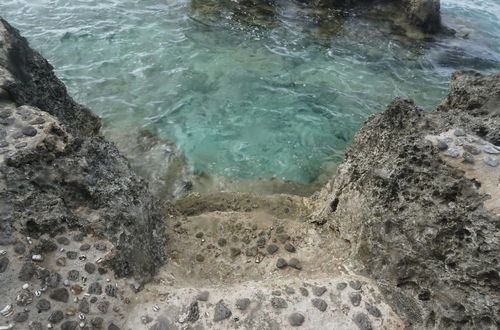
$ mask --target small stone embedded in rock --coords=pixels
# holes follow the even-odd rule
[[[500,163],[500,162],[497,158],[489,156],[486,156],[484,159],[484,163],[492,167],[497,167]]]
[[[107,246],[106,243],[102,242],[96,242],[94,245],[95,249],[99,251],[105,251],[107,250]]]
[[[363,313],[357,313],[353,319],[354,323],[358,326],[360,330],[372,330],[372,327],[371,322],[367,315]]]
[[[457,136],[465,136],[465,131],[462,129],[460,128],[458,128],[454,130],[454,135]]]
[[[231,248],[230,251],[231,258],[232,256],[233,258],[239,256],[241,254],[241,250],[238,248]]]
[[[203,291],[198,294],[196,299],[200,301],[208,301],[209,296],[209,292],[207,291]]]
[[[199,318],[200,315],[199,310],[199,306],[197,301],[191,303],[188,310],[189,310],[188,315],[186,319],[186,321],[191,322],[196,322]]]
[[[20,242],[19,242],[15,244],[14,248],[14,252],[18,254],[24,254],[26,252],[26,248],[24,244]]]
[[[0,258],[0,273],[2,273],[6,271],[8,267],[9,263],[9,258],[5,256]]]
[[[14,322],[18,323],[22,323],[28,320],[29,314],[28,312],[18,312],[20,313],[16,313],[13,318]]]
[[[475,162],[473,155],[468,152],[464,152],[462,155],[462,156],[464,160],[464,162],[471,164],[474,164]]]
[[[277,296],[281,296],[281,291],[277,290],[275,290],[271,292],[272,295]]]
[[[29,324],[29,329],[32,330],[42,330],[44,329],[42,323],[37,321],[31,321]]]
[[[360,290],[362,286],[362,283],[360,281],[354,280],[356,281],[350,281],[349,284],[350,287],[355,290]]]
[[[107,286],[106,284],[105,291],[106,295],[110,296],[111,297],[116,297],[117,293],[118,290],[116,286],[109,284]]]
[[[295,289],[294,289],[291,287],[286,287],[285,290],[286,293],[292,295],[290,294],[295,294]]]
[[[456,158],[459,157],[460,154],[458,150],[456,149],[451,148],[447,149],[444,153],[444,155],[452,158]]]
[[[221,300],[216,304],[214,312],[214,319],[212,319],[216,322],[221,321],[230,317],[231,317],[232,313],[224,304],[222,300]]]
[[[120,328],[116,325],[113,323],[112,323],[108,326],[108,330],[120,330]]]
[[[70,244],[70,240],[66,237],[62,236],[60,237],[59,237],[55,240],[60,244],[64,245],[68,245]]]
[[[98,267],[97,270],[100,275],[103,275],[107,273],[107,269],[106,269],[102,267]]]
[[[22,266],[18,276],[18,279],[22,281],[28,281],[32,278],[36,271],[35,272],[35,267],[33,263],[31,262],[25,262]]]
[[[73,330],[77,329],[78,325],[78,322],[74,321],[65,321],[65,322],[61,324],[61,330]]]
[[[279,248],[278,247],[278,246],[274,244],[270,244],[269,246],[268,244],[267,251],[269,254],[273,254],[277,252]]]
[[[69,271],[67,276],[68,280],[75,281],[77,281],[78,280],[80,275],[78,270],[71,270]]]
[[[328,289],[324,286],[321,287],[313,286],[312,289],[313,294],[318,297],[323,295],[327,290]]]
[[[360,294],[358,293],[350,293],[349,296],[349,298],[353,306],[357,306],[356,307],[360,305],[361,299],[362,298]]]
[[[58,288],[54,290],[53,290],[51,294],[48,296],[52,299],[56,301],[63,302],[68,302],[69,296],[68,290],[65,288]]]
[[[473,145],[468,144],[464,144],[463,147],[463,149],[473,155],[479,155],[481,153],[480,149]]]
[[[87,299],[85,299],[85,298],[81,300],[78,306],[79,313],[80,312],[86,314],[88,314],[90,311],[90,305]]]
[[[34,127],[30,126],[26,126],[22,128],[22,133],[26,136],[32,137],[36,135],[37,135],[37,131]]]
[[[45,311],[50,310],[51,306],[51,303],[47,300],[42,298],[37,302],[36,307],[39,311]]]
[[[483,149],[486,153],[491,154],[500,154],[500,150],[499,150],[494,147],[490,145],[486,145],[488,146],[483,147]]]
[[[272,297],[271,299],[271,303],[272,307],[276,308],[277,309],[287,308],[288,306],[288,305],[285,299],[278,297]]]
[[[34,261],[39,261],[39,262],[44,260],[43,256],[39,254],[35,254],[34,256],[33,254],[31,259]]]
[[[86,243],[85,243],[81,245],[79,249],[81,250],[79,251],[86,251],[90,249],[91,248],[90,244]]]
[[[246,310],[250,304],[251,302],[249,298],[241,298],[236,300],[236,307],[240,310]]]
[[[381,312],[378,307],[375,306],[367,303],[365,303],[366,311],[367,309],[368,313],[377,318],[380,318],[382,316]]]
[[[336,287],[337,289],[337,290],[341,291],[345,289],[347,287],[347,283],[343,282],[339,282],[341,283],[338,283]]]
[[[32,303],[33,301],[33,293],[29,292],[31,291],[23,290],[16,295],[16,304],[19,306],[26,306]]]
[[[246,249],[245,254],[246,256],[253,257],[257,255],[258,253],[258,248],[256,247],[251,247]]]
[[[436,145],[439,150],[443,151],[447,149],[448,148],[448,144],[443,140],[442,139],[438,139],[437,141],[437,145]]]
[[[202,262],[206,259],[205,258],[203,255],[199,254],[198,253],[195,257],[195,260],[198,262]]]
[[[54,324],[56,324],[63,320],[64,316],[63,312],[60,310],[56,310],[49,316],[48,321]]]
[[[313,300],[312,298],[312,305],[322,312],[326,311],[328,304],[322,299],[318,298],[314,298]]]
[[[303,287],[300,287],[299,290],[302,295],[302,296],[307,297],[309,296],[309,293],[307,289]]]
[[[201,238],[205,235],[204,234],[203,232],[200,232],[196,233],[195,237],[197,238]]]
[[[224,238],[220,238],[217,242],[217,244],[220,246],[218,247],[223,247],[227,244],[227,240]]]
[[[281,234],[277,236],[278,239],[281,244],[283,244],[287,242],[290,238],[290,236],[286,234]]]
[[[284,245],[284,249],[289,252],[294,253],[296,251],[295,247],[290,243],[288,242]]]
[[[109,302],[105,300],[98,303],[97,308],[102,314],[106,314],[109,308]]]
[[[95,264],[91,263],[86,263],[84,266],[85,271],[90,274],[93,274],[95,272],[96,268]]]
[[[64,257],[60,257],[56,259],[56,264],[61,267],[64,267],[66,264],[66,258]]]
[[[103,318],[99,317],[94,317],[90,322],[91,326],[96,329],[101,329],[104,321]]]
[[[285,259],[281,258],[278,258],[276,263],[276,267],[281,269],[282,268],[286,267],[288,265]]]
[[[66,255],[68,259],[73,260],[77,259],[78,255],[78,253],[74,251],[68,251],[67,250]]]
[[[102,287],[100,283],[96,282],[95,282],[91,284],[88,289],[88,293],[91,294],[99,295],[102,294]]]
[[[265,246],[266,242],[266,238],[264,237],[260,237],[257,241],[256,243],[258,248],[263,248]]]
[[[300,262],[297,258],[291,258],[288,262],[288,264],[289,266],[298,270],[301,270],[302,268],[302,266]]]
[[[305,319],[305,317],[301,314],[296,312],[291,314],[290,314],[288,318],[289,324],[294,327],[296,327],[300,326],[304,323]]]
[[[84,237],[84,234],[80,232],[79,233],[75,233],[72,237],[73,240],[77,242],[79,242],[83,241]]]

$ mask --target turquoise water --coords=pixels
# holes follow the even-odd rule
[[[413,98],[422,108],[431,109],[446,95],[450,73],[456,69],[473,68],[490,71],[500,69],[500,4],[498,0],[443,0],[442,5],[443,23],[459,31],[459,37],[441,37],[426,43],[408,40],[392,32],[389,22],[372,22],[358,18],[339,19],[332,16],[327,23],[287,2],[278,2],[271,15],[240,20],[230,11],[217,11],[215,16],[203,14],[187,0],[1,0],[0,14],[18,28],[53,65],[75,99],[91,108],[103,118],[106,133],[116,140],[124,137],[116,133],[144,129],[174,141],[194,170],[214,175],[246,179],[274,177],[305,183],[316,179],[324,162],[339,161],[357,129],[370,114],[380,111],[396,96]]]

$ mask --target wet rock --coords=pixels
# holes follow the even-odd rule
[[[96,242],[94,245],[95,249],[99,251],[102,251],[103,252],[107,250],[107,246],[106,243],[102,242]]]
[[[18,279],[25,282],[30,281],[36,272],[36,270],[34,264],[31,262],[25,262],[22,266],[18,275]]]
[[[196,322],[199,318],[200,314],[198,302],[196,301],[192,303],[191,303],[189,307],[189,310],[188,315],[186,321],[191,322]]]
[[[277,245],[273,244],[269,244],[267,248],[267,252],[270,254],[272,254],[276,253],[279,249]]]
[[[63,302],[65,303],[68,302],[69,296],[68,290],[65,288],[60,288],[53,290],[51,294],[48,296],[52,299],[56,301]]]
[[[295,312],[295,313],[290,314],[288,318],[289,324],[294,327],[296,327],[300,326],[304,323],[305,319],[305,317],[300,313]]]
[[[9,258],[5,256],[1,257],[0,258],[0,273],[2,273],[6,271],[8,267],[9,263]]]
[[[39,311],[46,311],[50,310],[51,306],[51,303],[47,300],[42,298],[37,302],[36,307],[38,310]]]
[[[21,255],[25,253],[26,251],[26,247],[23,243],[19,242],[15,244],[14,248],[14,252]]]
[[[243,311],[247,309],[251,302],[249,298],[241,298],[236,300],[236,306],[239,310],[243,310]]]
[[[198,294],[196,299],[200,301],[208,301],[209,297],[209,292],[207,291],[203,291]]]
[[[355,290],[361,290],[362,284],[360,281],[354,280],[356,281],[350,281],[349,284],[350,287]]]
[[[291,243],[287,242],[284,246],[284,249],[289,252],[293,253],[297,251],[296,250],[295,248]]]
[[[323,295],[327,290],[328,289],[324,286],[320,287],[316,286],[313,286],[312,289],[312,291],[314,295],[319,297]]]
[[[108,330],[120,330],[120,327],[119,327],[113,323],[112,323],[108,326]]]
[[[70,240],[66,237],[62,236],[60,238],[59,236],[56,240],[59,244],[64,245],[68,245],[70,244]]]
[[[378,307],[375,306],[367,303],[365,303],[365,307],[369,314],[377,318],[380,318],[382,316],[381,312]]]
[[[241,250],[238,248],[231,248],[230,250],[230,254],[232,258],[239,256],[241,254]]]
[[[76,321],[72,321],[68,320],[70,321],[66,321],[61,324],[61,330],[73,330],[77,329],[78,325],[78,322]]]
[[[258,252],[258,248],[256,247],[249,247],[251,248],[247,248],[245,252],[245,255],[251,257],[257,256]]]
[[[217,243],[219,247],[223,247],[227,244],[227,240],[224,238],[220,238],[217,242]]]
[[[90,311],[90,305],[87,299],[85,299],[85,298],[81,300],[78,306],[79,313],[80,312],[86,314],[88,314]]]
[[[22,323],[28,320],[29,316],[29,313],[27,312],[20,312],[15,314],[14,313],[13,321],[17,323]]]
[[[103,301],[102,301],[97,304],[97,308],[102,314],[106,314],[109,308],[109,302],[105,300]]]
[[[289,266],[298,270],[301,270],[302,268],[302,266],[300,262],[297,258],[291,258],[288,262],[288,264]]]
[[[86,251],[90,250],[91,246],[89,245],[91,244],[85,243],[81,245],[79,249],[81,251]]]
[[[278,258],[276,263],[276,267],[281,269],[282,268],[286,267],[288,265],[285,259],[281,258]]]
[[[101,329],[103,325],[104,319],[100,317],[94,317],[90,322],[93,328],[97,329]]]
[[[312,299],[312,305],[322,312],[326,311],[328,304],[323,299],[317,298]]]
[[[500,164],[500,160],[495,157],[487,156],[483,158],[484,162],[484,163],[492,167],[496,167]]]
[[[362,298],[360,294],[358,293],[350,293],[349,296],[349,298],[353,306],[359,306]]]
[[[214,312],[214,319],[212,319],[216,322],[224,320],[229,318],[230,316],[231,318],[232,313],[224,304],[222,300],[221,300],[216,304]]]
[[[347,283],[343,282],[341,282],[336,285],[337,290],[341,291],[345,289],[347,287]]]
[[[367,315],[363,313],[359,313],[354,316],[353,321],[358,327],[361,330],[372,330],[372,327],[371,322]]]
[[[67,276],[68,280],[73,281],[78,281],[80,274],[78,270],[70,270]]]
[[[68,259],[73,260],[77,259],[78,255],[78,253],[74,251],[68,251],[67,250],[66,255]]]
[[[108,284],[110,285],[106,285],[105,290],[106,295],[110,296],[111,297],[115,297],[117,296],[117,292],[118,290],[116,286],[112,285]]]
[[[56,324],[60,322],[64,319],[64,315],[62,311],[60,310],[56,310],[49,316],[48,321],[51,323]]]
[[[100,283],[96,282],[95,282],[91,284],[88,289],[88,293],[91,294],[99,295],[102,294],[102,287]]]
[[[86,263],[84,266],[85,271],[90,274],[93,274],[95,272],[96,268],[95,264],[91,263]]]
[[[272,297],[271,300],[271,306],[277,309],[287,308],[288,306],[288,305],[285,299],[278,297]]]
[[[309,296],[309,293],[307,289],[303,287],[300,287],[299,290],[302,296],[307,297]]]

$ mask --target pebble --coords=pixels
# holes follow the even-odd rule
[[[69,271],[67,276],[68,280],[73,281],[77,281],[79,278],[80,274],[78,270],[71,270]]]
[[[15,146],[16,149],[21,149],[27,146],[27,142],[19,142],[21,143],[17,143]]]
[[[353,306],[359,306],[362,298],[360,294],[358,293],[350,293],[349,298]]]
[[[78,309],[78,311],[82,313],[87,314],[90,312],[90,305],[87,299],[82,299],[79,304]]]
[[[14,252],[18,254],[24,254],[26,252],[26,248],[24,244],[20,242],[19,242],[15,244],[14,248]]]
[[[246,249],[245,254],[246,256],[253,257],[257,255],[258,253],[258,248],[256,247],[251,247]]]
[[[200,232],[196,233],[195,237],[197,238],[201,238],[205,235],[204,234],[203,232]]]
[[[108,326],[108,330],[120,330],[120,328],[116,325],[113,323],[112,323]]]
[[[54,324],[56,324],[63,320],[64,316],[63,312],[60,310],[56,310],[49,316],[48,321]]]
[[[75,233],[72,237],[73,240],[77,242],[79,242],[83,241],[84,237],[84,234],[80,232],[79,233]]]
[[[94,273],[96,269],[96,265],[92,263],[86,263],[84,266],[85,271],[90,274],[93,274]]]
[[[289,315],[288,320],[290,325],[295,327],[300,326],[304,323],[305,319],[305,317],[301,314],[296,312]]]
[[[484,159],[484,162],[488,165],[492,167],[497,167],[500,163],[498,159],[494,157],[488,156],[487,155]]]
[[[100,283],[96,282],[95,282],[91,284],[88,289],[88,293],[91,294],[99,295],[102,294],[102,287]]]
[[[5,256],[0,258],[0,273],[2,273],[6,271],[8,267],[9,263],[9,258]]]
[[[286,308],[288,307],[288,305],[285,299],[278,297],[272,297],[271,299],[271,303],[272,307],[277,308],[275,309]]]
[[[43,256],[39,254],[35,254],[34,256],[33,254],[31,259],[34,261],[42,261],[44,260]]]
[[[66,258],[64,257],[60,257],[56,259],[56,264],[59,266],[64,267],[66,264]]]
[[[313,300],[312,298],[312,305],[322,312],[326,311],[328,304],[322,299],[318,298],[314,298]]]
[[[483,148],[483,149],[486,153],[491,154],[500,154],[500,150],[498,150],[492,146],[488,145]]]
[[[355,290],[360,290],[362,286],[362,283],[356,280],[357,281],[350,281],[349,284],[350,287]]]
[[[41,299],[37,302],[36,307],[40,313],[40,311],[46,311],[50,310],[51,306],[51,303],[47,300],[45,299]]]
[[[43,326],[41,322],[33,321],[32,320],[29,324],[29,329],[32,330],[43,330]]]
[[[91,248],[90,244],[86,243],[85,243],[81,245],[79,249],[81,250],[79,251],[86,251],[90,249]]]
[[[272,295],[277,296],[281,296],[281,291],[277,290],[275,290],[271,292]]]
[[[77,328],[78,326],[78,322],[74,321],[65,321],[65,322],[61,324],[61,330],[73,330]]]
[[[101,329],[104,321],[103,318],[99,317],[95,317],[97,318],[93,318],[90,322],[91,326],[96,329]]]
[[[62,236],[60,237],[59,237],[55,240],[60,244],[64,245],[68,245],[70,244],[70,240],[66,237]]]
[[[354,323],[362,330],[372,330],[372,326],[370,321],[367,315],[363,313],[357,313],[353,319]]]
[[[345,289],[347,287],[347,283],[343,282],[339,282],[341,283],[338,283],[336,287],[337,289],[337,290],[341,291]]]
[[[283,244],[289,240],[290,238],[290,236],[286,234],[281,234],[277,236],[278,239],[281,244]]]
[[[290,243],[288,242],[284,245],[284,249],[289,252],[294,253],[296,251],[295,247]]]
[[[59,288],[54,290],[53,290],[51,294],[48,296],[52,299],[56,301],[63,302],[68,302],[69,296],[68,290],[65,288]]]
[[[481,150],[475,146],[468,144],[464,144],[463,147],[463,149],[473,155],[477,155],[481,153]]]
[[[366,311],[367,309],[368,313],[377,318],[380,318],[382,316],[381,312],[378,307],[375,306],[367,303],[365,303]]]
[[[328,289],[324,286],[320,287],[314,286],[312,287],[312,291],[314,295],[319,297],[323,295],[327,290]]]
[[[268,244],[267,251],[269,254],[273,254],[277,252],[279,248],[278,247],[278,246],[274,244],[270,244],[269,246]]]
[[[160,309],[158,305],[154,305],[152,308],[152,309],[154,312],[158,312]]]
[[[257,241],[256,243],[258,248],[264,248],[266,243],[266,238],[264,237],[260,237]]]
[[[302,295],[302,296],[307,297],[309,296],[309,293],[307,289],[303,287],[300,287],[299,290]]]
[[[232,313],[225,305],[223,302],[223,300],[221,300],[216,304],[214,312],[214,319],[212,319],[216,322],[221,321],[230,317],[231,317]]]
[[[16,313],[13,318],[13,321],[17,323],[22,323],[28,320],[29,314],[28,312],[18,312],[20,313]]]
[[[79,285],[72,285],[70,289],[73,294],[75,295],[79,295],[83,291],[83,287]]]
[[[107,273],[107,269],[106,269],[102,267],[98,267],[97,269],[99,274],[102,275]]]
[[[281,258],[278,258],[276,263],[276,267],[281,269],[282,268],[286,267],[288,265],[285,259]]]
[[[106,251],[107,249],[107,245],[103,242],[96,242],[94,245],[94,248],[95,246],[96,250],[101,251]]]
[[[454,135],[457,136],[465,136],[465,131],[463,129],[457,128],[456,130],[455,128]]]
[[[288,264],[289,266],[298,270],[301,270],[302,268],[300,261],[296,258],[291,258],[288,262]]]
[[[67,251],[66,254],[67,258],[73,260],[77,259],[78,255],[78,253],[74,251]]]
[[[251,302],[249,298],[241,298],[236,300],[236,307],[240,310],[246,310],[250,304]]]
[[[188,315],[185,321],[192,322],[196,322],[199,318],[199,306],[197,301],[196,301],[192,303],[191,303],[188,309],[189,310]]]
[[[33,263],[31,262],[25,262],[21,268],[20,273],[19,271],[18,279],[22,281],[30,281],[33,276],[35,273],[35,268]]]
[[[295,294],[295,289],[294,289],[291,287],[286,287],[285,290],[286,293],[292,295],[290,294]]]
[[[106,295],[110,296],[111,297],[116,297],[117,293],[118,290],[116,286],[108,284],[107,286],[106,284],[105,291]]]
[[[198,253],[195,257],[195,260],[198,262],[202,262],[206,259],[205,258],[203,255],[199,254]]]
[[[44,278],[44,284],[51,288],[56,288],[59,284],[61,279],[61,275],[56,272],[49,272]]]
[[[208,301],[209,296],[209,292],[207,291],[203,291],[198,294],[196,299],[200,301]]]
[[[236,257],[241,254],[241,250],[238,248],[231,248],[230,251],[231,258],[232,256],[233,258]]]
[[[440,139],[438,139],[437,142],[437,148],[442,151],[447,149],[448,148],[448,144],[444,141]]]
[[[452,158],[456,158],[460,156],[458,155],[460,154],[458,150],[451,148],[450,148],[444,152],[444,155]]]
[[[101,313],[106,314],[109,308],[109,302],[105,300],[103,300],[97,304],[97,308]]]
[[[29,291],[23,290],[23,291],[17,294],[16,297],[16,304],[19,306],[26,306],[32,303],[33,301],[34,295]]]
[[[9,304],[5,306],[1,309],[3,310],[0,310],[0,314],[3,316],[8,316],[13,312],[13,308],[12,304]]]
[[[218,247],[223,247],[227,244],[227,240],[224,238],[220,238],[217,242],[217,244],[220,246]]]
[[[462,156],[464,160],[464,162],[471,164],[474,164],[475,162],[474,158],[472,154],[468,152],[464,152],[462,155]]]

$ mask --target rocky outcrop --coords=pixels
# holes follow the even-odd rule
[[[402,3],[405,14],[410,24],[415,27],[426,33],[435,33],[440,31],[441,27],[440,4],[440,0],[403,0]]]
[[[453,74],[449,95],[435,111],[426,114],[411,101],[398,99],[392,102],[385,112],[372,116],[358,133],[335,177],[318,197],[320,206],[312,218],[314,222],[333,228],[344,239],[349,242],[352,264],[357,270],[377,279],[387,298],[410,327],[430,329],[493,329],[499,326],[500,256],[500,151],[498,135],[500,131],[500,74],[483,75],[476,72],[466,71]]]
[[[4,20],[0,20],[0,210],[2,220],[0,224],[1,244],[11,244],[25,236],[39,237],[44,234],[55,235],[69,229],[76,229],[110,240],[114,245],[110,262],[116,274],[120,276],[133,275],[150,277],[163,262],[165,237],[163,220],[160,216],[159,205],[150,194],[145,183],[134,174],[125,158],[121,156],[116,147],[98,134],[100,121],[90,110],[74,102],[67,93],[63,84],[56,78],[49,63],[37,53],[30,49],[25,39]]]

